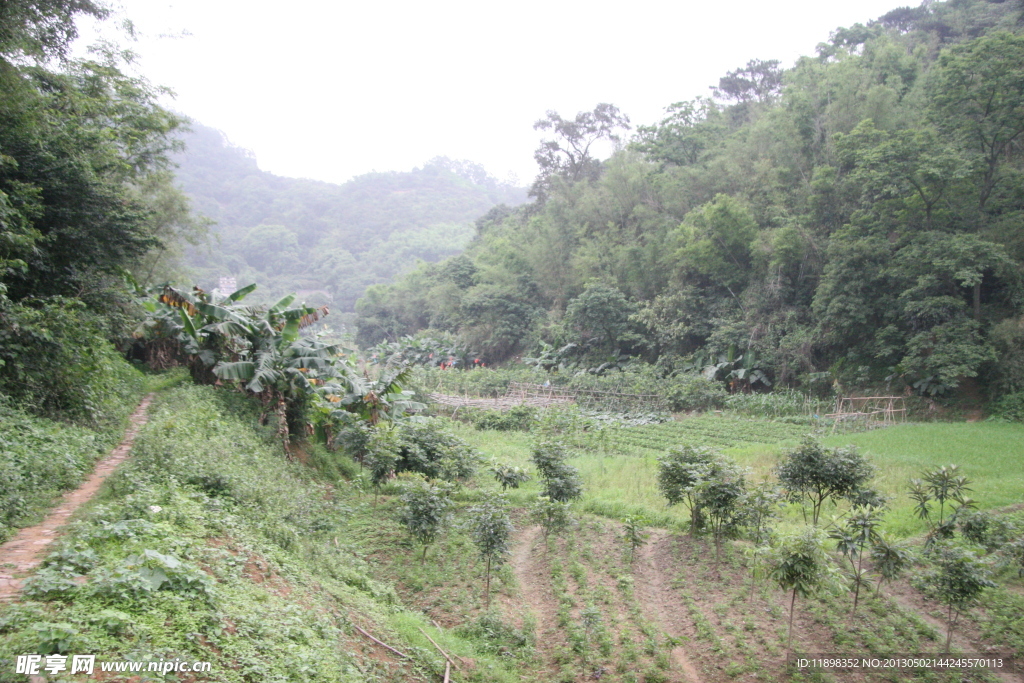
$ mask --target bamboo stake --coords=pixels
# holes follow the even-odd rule
[[[408,659],[408,655],[405,654],[379,640],[361,628],[357,625],[353,624],[353,627],[360,633],[374,642],[401,657]]]
[[[451,658],[422,628],[423,627],[418,627],[421,632],[434,646],[445,658],[448,663],[456,666],[456,670],[458,667]]]
[[[446,666],[443,683],[449,683],[450,679],[450,674],[451,664],[450,660],[446,661]]]

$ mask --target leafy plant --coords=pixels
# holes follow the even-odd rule
[[[689,509],[691,522],[690,530],[693,535],[704,527],[705,521],[698,492],[700,483],[713,476],[722,465],[723,460],[720,454],[710,449],[686,445],[672,448],[665,454],[658,458],[658,486],[670,506],[681,503]]]
[[[947,634],[943,652],[948,652],[955,627],[961,615],[977,602],[978,598],[985,589],[997,587],[990,577],[990,572],[972,552],[949,545],[941,546],[936,555],[936,569],[925,578],[926,584],[932,588],[941,602],[947,606]]]
[[[767,560],[769,568],[768,575],[783,590],[791,593],[789,623],[787,639],[787,651],[791,650],[793,620],[796,596],[807,597],[830,579],[830,561],[824,547],[824,535],[817,527],[809,527],[799,534],[779,539],[772,548]]]
[[[502,464],[497,464],[489,468],[504,492],[509,488],[518,489],[521,484],[530,480],[529,474],[518,467]]]
[[[830,533],[830,537],[836,541],[838,551],[850,560],[854,597],[852,612],[856,612],[861,586],[867,584],[867,573],[863,565],[865,550],[870,543],[873,547],[880,542],[878,527],[882,519],[877,508],[869,507],[855,508],[847,519],[844,527],[836,528]]]
[[[427,551],[450,521],[452,504],[449,490],[443,487],[427,484],[412,484],[407,486],[401,497],[402,505],[399,512],[399,520],[416,542],[424,545],[420,563],[425,562]]]
[[[844,498],[854,498],[862,491],[874,475],[874,467],[853,447],[828,449],[812,438],[807,437],[799,448],[787,453],[775,471],[780,482],[794,500],[804,501],[811,506],[813,526],[818,524],[822,507],[827,500],[835,502]],[[805,522],[807,515],[805,506],[804,511]]]
[[[628,563],[634,562],[636,551],[645,544],[650,535],[644,532],[646,527],[650,523],[648,519],[642,515],[628,515],[622,519],[623,526],[622,537],[626,544]]]
[[[572,519],[570,503],[554,500],[547,496],[541,495],[537,499],[531,510],[531,518],[543,527],[545,539],[552,533],[557,535],[569,527],[572,523]]]
[[[481,557],[485,562],[485,602],[490,605],[490,587],[492,567],[502,564],[510,553],[509,541],[514,528],[503,501],[483,503],[470,509],[469,527],[471,535]]]

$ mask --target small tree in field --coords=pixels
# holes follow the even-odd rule
[[[503,464],[494,464],[490,469],[496,480],[501,486],[503,492],[510,488],[513,489],[518,489],[521,484],[530,480],[530,476],[521,468]]]
[[[452,504],[449,489],[435,485],[422,484],[408,486],[401,497],[403,505],[399,513],[399,520],[415,540],[423,545],[421,563],[425,562],[427,551],[449,523]]]
[[[744,520],[745,479],[739,467],[723,458],[711,475],[696,485],[696,502],[703,511],[713,535],[715,546],[715,558],[716,566],[720,561],[721,544],[723,539],[736,533]]]
[[[930,547],[937,541],[951,538],[954,534],[957,520],[961,512],[975,507],[975,502],[966,495],[970,490],[970,480],[959,474],[958,465],[949,465],[924,473],[922,479],[911,479],[909,495],[915,502],[915,515],[929,525],[930,529],[926,542],[926,547]],[[933,503],[938,503],[938,511],[933,510]],[[937,512],[937,517],[933,518],[933,512]]]
[[[485,578],[485,600],[488,607],[490,602],[490,583],[492,566],[502,564],[510,552],[509,540],[514,528],[505,507],[502,503],[488,502],[470,509],[470,531],[481,557],[486,563]]]
[[[943,652],[948,653],[953,631],[961,615],[971,607],[986,588],[992,588],[997,585],[989,579],[990,573],[986,566],[971,552],[950,546],[943,546],[938,551],[937,568],[925,579],[938,596],[941,602],[947,606],[947,635]]]
[[[856,508],[848,518],[845,527],[836,529],[830,533],[830,537],[837,541],[837,550],[849,559],[853,579],[854,601],[852,611],[855,612],[858,605],[861,586],[867,583],[867,572],[863,566],[865,551],[869,543],[876,543],[879,539],[878,526],[881,520],[878,510],[872,507]]]
[[[809,503],[812,511],[812,524],[817,526],[823,504],[827,501],[837,502],[843,498],[855,498],[863,490],[874,474],[874,467],[853,447],[830,449],[824,447],[812,438],[807,438],[799,448],[786,454],[776,471],[778,479],[793,500]],[[806,508],[804,506],[804,517],[806,522]]]
[[[569,503],[555,501],[544,495],[538,497],[531,512],[532,519],[543,527],[545,539],[552,533],[558,534],[568,528],[572,523],[572,517]]]
[[[397,451],[396,439],[391,429],[377,429],[370,438],[367,447],[365,464],[370,474],[370,480],[375,490],[374,504],[376,505],[380,490],[384,483],[394,476],[399,457]]]
[[[697,493],[698,484],[713,475],[720,465],[721,457],[718,453],[710,449],[686,445],[672,448],[664,455],[658,458],[658,486],[670,506],[681,502],[689,509],[691,521],[691,536],[700,530],[704,524],[702,509]]]
[[[872,542],[871,551],[871,558],[878,576],[875,595],[879,595],[883,581],[890,583],[901,575],[911,561],[911,553],[905,546],[883,532]]]
[[[643,546],[646,542],[649,535],[644,531],[649,522],[644,516],[639,515],[629,515],[622,519],[623,525],[623,530],[622,534],[627,546],[629,564],[634,561],[636,550]]]
[[[810,527],[800,534],[783,539],[773,547],[767,559],[769,568],[768,575],[785,591],[791,592],[791,598],[787,645],[787,652],[791,649],[792,629],[796,596],[807,597],[830,578],[831,572],[829,556],[825,550],[823,533],[815,527]]]
[[[544,495],[554,501],[569,503],[581,497],[583,490],[582,482],[577,469],[565,462],[567,454],[563,444],[554,440],[543,440],[535,445],[533,451],[533,461],[544,483]]]

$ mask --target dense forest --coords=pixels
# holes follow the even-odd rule
[[[351,311],[368,286],[385,282],[416,265],[417,260],[434,262],[461,252],[473,236],[472,221],[497,204],[518,205],[526,200],[526,191],[498,181],[478,164],[439,157],[412,171],[363,174],[342,185],[282,177],[260,170],[252,153],[229,144],[220,132],[192,122],[189,132],[180,137],[186,148],[175,156],[177,179],[198,213],[212,220],[215,243],[190,249],[186,261],[197,281],[211,290],[222,276],[235,277],[238,284],[259,283],[258,298],[267,299],[298,291],[310,302],[335,305],[339,311]]]
[[[634,127],[616,107],[604,103],[571,119],[550,111],[536,126],[549,135],[535,154],[542,171],[531,189],[534,202],[514,209],[497,207],[477,221],[474,239],[465,253],[438,264],[425,264],[391,284],[372,287],[358,305],[358,338],[363,346],[424,331],[454,333],[490,362],[542,351],[548,365],[596,366],[628,356],[658,363],[667,371],[728,361],[759,371],[760,386],[826,381],[877,384],[939,396],[975,377],[995,393],[1024,389],[1024,302],[1021,277],[1024,254],[1024,44],[1016,4],[983,0],[953,0],[897,9],[867,24],[838,29],[810,55],[786,70],[776,61],[753,60],[723,77],[708,96],[673,103],[660,123]],[[590,144],[601,139],[622,140],[616,153],[604,161],[591,157]]]

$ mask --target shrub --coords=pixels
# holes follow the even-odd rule
[[[521,405],[515,406],[506,411],[494,410],[486,410],[472,411],[467,414],[467,418],[478,430],[513,431],[529,431],[537,420],[538,409],[529,406]]]
[[[686,374],[681,374],[663,381],[659,391],[665,399],[670,409],[675,412],[684,411],[706,411],[720,409],[724,407],[729,396],[725,387],[722,383],[709,380],[700,375]]]
[[[431,479],[440,479],[451,481],[471,477],[481,461],[481,456],[462,440],[446,429],[443,422],[437,419],[431,419],[420,423],[408,424],[398,429],[396,449],[397,456],[396,471],[418,472]]]
[[[100,428],[117,425],[130,411],[143,388],[143,375],[130,366],[106,339],[103,324],[99,317],[86,311],[80,302],[55,297],[32,305],[16,304],[6,308],[0,318],[0,393],[5,394],[34,414],[68,420]]]
[[[1019,422],[1024,422],[1024,391],[1020,391],[1015,393],[1009,394],[1003,396],[992,404],[991,409],[992,415],[1005,420]]]

